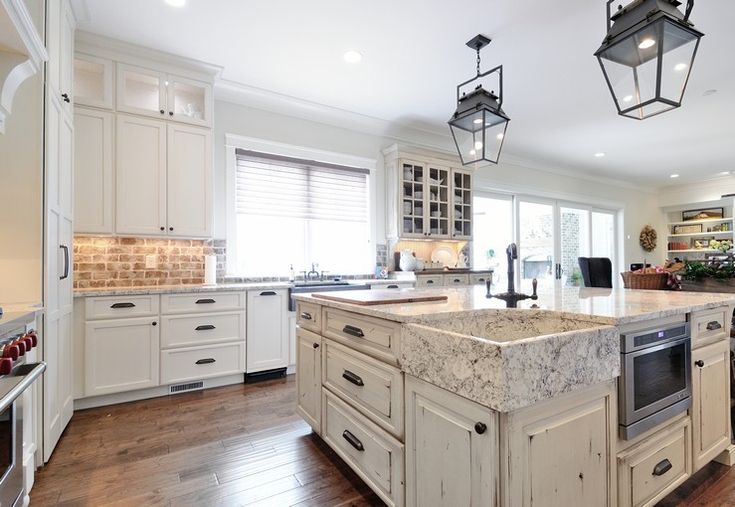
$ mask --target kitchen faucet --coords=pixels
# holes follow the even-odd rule
[[[508,285],[507,292],[495,295],[491,294],[491,285],[492,281],[488,280],[486,298],[497,298],[506,301],[508,307],[513,308],[517,307],[517,302],[523,300],[528,299],[537,300],[537,285],[538,283],[536,277],[532,281],[533,291],[532,295],[528,295],[515,292],[515,262],[518,258],[516,243],[510,243],[506,249],[508,268]]]
[[[318,270],[316,269],[318,265],[319,264],[313,263],[312,263],[311,267],[311,271],[309,271],[306,275],[306,280],[316,280],[320,278],[320,274]]]

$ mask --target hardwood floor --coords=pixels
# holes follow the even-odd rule
[[[292,376],[287,379],[226,387],[76,412],[47,466],[39,470],[31,494],[31,506],[198,506],[232,505],[287,506],[384,505],[334,452],[325,445],[295,413],[295,383]]]
[[[295,383],[292,376],[287,379],[226,387],[76,412],[47,466],[39,470],[31,496],[31,506],[230,506],[248,505],[269,506],[379,506],[383,504],[334,452],[325,445],[295,413]],[[659,507],[690,506],[735,506],[735,470],[712,462],[660,503]]]

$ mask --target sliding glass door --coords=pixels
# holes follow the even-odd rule
[[[474,269],[494,269],[494,283],[499,287],[505,287],[507,283],[507,263],[505,251],[508,245],[514,241],[513,230],[513,197],[508,195],[476,193],[473,202],[473,241],[472,256]]]
[[[535,278],[539,281],[539,286],[544,287],[550,286],[555,278],[556,236],[555,206],[553,202],[535,201],[524,199],[518,199],[518,232],[517,236],[519,276],[521,287],[525,287],[527,282]]]

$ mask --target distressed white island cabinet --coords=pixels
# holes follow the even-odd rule
[[[564,294],[541,294],[537,307],[504,308],[501,301],[485,299],[482,288],[440,288],[449,297],[446,302],[362,306],[325,300],[313,295],[297,297],[297,374],[298,412],[313,428],[389,506],[652,506],[702,466],[730,448],[729,417],[729,366],[726,337],[735,300],[723,295],[567,288]],[[665,323],[690,321],[692,332],[692,407],[627,442],[618,436],[618,379],[621,367],[619,334]]]

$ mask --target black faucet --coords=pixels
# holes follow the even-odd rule
[[[515,262],[518,258],[516,243],[511,243],[506,249],[508,268],[508,287],[507,292],[495,295],[491,294],[491,281],[487,281],[487,298],[497,298],[506,301],[507,307],[516,309],[518,301],[529,299],[538,300],[537,289],[538,283],[536,277],[532,281],[533,292],[531,296],[521,293],[517,293],[514,286],[515,280]]]

